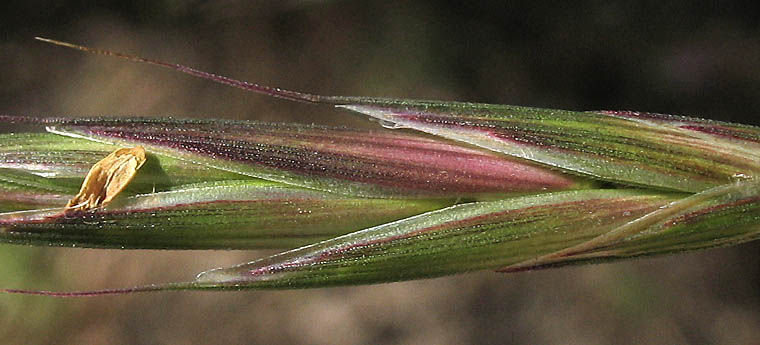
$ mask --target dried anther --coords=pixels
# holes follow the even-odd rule
[[[131,182],[138,170],[146,162],[146,154],[145,150],[141,145],[133,148],[125,148],[116,150],[103,159],[92,166],[87,175],[78,194],[69,201],[66,206],[66,212],[79,211],[84,211],[92,209],[108,203],[115,197]]]

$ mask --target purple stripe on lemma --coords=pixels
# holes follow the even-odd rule
[[[215,122],[160,120],[126,121],[100,119],[88,121],[78,120],[61,120],[61,126],[92,136],[119,139],[167,148],[192,154],[289,172],[306,176],[316,176],[388,187],[397,190],[437,194],[456,193],[466,195],[508,193],[567,189],[573,187],[577,180],[570,176],[496,153],[452,144],[446,141],[403,132],[375,131],[300,125],[235,122]]]

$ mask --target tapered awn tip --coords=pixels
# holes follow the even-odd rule
[[[0,293],[22,295],[29,295],[53,297],[64,298],[91,297],[113,295],[121,295],[134,293],[170,291],[193,289],[196,283],[190,282],[174,283],[154,284],[125,288],[106,289],[83,291],[56,291],[36,290],[14,289],[0,289]]]

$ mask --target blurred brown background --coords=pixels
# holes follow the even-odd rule
[[[141,115],[226,118],[327,123],[369,127],[378,125],[345,111],[272,99],[155,68],[72,51],[33,41],[33,36],[43,36],[177,62],[237,78],[314,93],[476,101],[581,110],[628,109],[692,115],[760,125],[760,3],[722,2],[718,5],[617,1],[577,1],[563,6],[551,1],[510,2],[487,1],[446,4],[433,1],[202,1],[142,0],[107,6],[88,1],[9,1],[0,6],[0,113],[26,115]],[[484,272],[439,279],[371,286],[309,290],[218,293],[184,292],[68,300],[0,295],[0,343],[5,344],[289,344],[380,344],[527,343],[601,344],[750,343],[760,340],[760,243],[654,259],[506,275]],[[91,290],[160,281],[187,280],[200,270],[252,260],[268,252],[209,252],[113,251],[0,245],[0,287]]]

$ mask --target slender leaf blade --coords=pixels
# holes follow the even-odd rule
[[[292,248],[450,205],[452,201],[440,200],[404,200],[355,198],[331,194],[263,181],[240,180],[215,182],[183,186],[173,190],[121,198],[100,209],[72,214],[63,212],[62,206],[40,210],[0,213],[0,242],[23,244],[112,248],[184,249],[225,249]]]
[[[363,284],[434,277],[483,269],[494,269],[556,251],[573,244],[581,243],[655,210],[659,207],[678,199],[680,195],[626,190],[586,190],[521,197],[491,202],[480,202],[458,205],[368,229],[235,267],[208,271],[198,276],[198,283],[211,287],[217,285],[241,288],[292,288],[319,287],[348,284]]]

